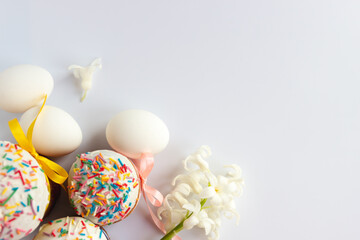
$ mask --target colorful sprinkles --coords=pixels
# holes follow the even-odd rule
[[[43,227],[39,233],[34,239],[35,240],[46,239],[51,238],[71,240],[98,240],[96,239],[103,240],[107,240],[106,234],[102,228],[88,220],[80,217],[67,217],[56,220],[50,222]]]
[[[73,166],[73,171],[70,175],[70,183],[68,187],[70,201],[78,215],[87,218],[100,225],[108,225],[121,220],[127,216],[136,205],[139,195],[139,180],[137,172],[128,159],[123,156],[112,151],[104,150],[78,155],[76,161]]]
[[[49,194],[48,190],[44,191],[37,190],[39,186],[43,186],[48,187],[45,176],[40,176],[38,170],[41,169],[35,159],[29,153],[22,149],[17,145],[4,141],[0,141],[0,240],[19,239],[29,234],[38,226],[41,221],[48,204]],[[40,177],[42,181],[38,181]]]

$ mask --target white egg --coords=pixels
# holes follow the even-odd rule
[[[54,81],[50,73],[46,70],[40,67],[32,65],[17,65],[0,72],[0,108],[6,111],[15,113],[24,112],[30,108],[42,103],[45,94],[50,95],[53,89]]]
[[[148,153],[155,154],[161,152],[167,145],[169,141],[169,132],[167,127],[161,119],[152,113],[144,110],[127,110],[116,114],[109,122],[106,129],[106,137],[108,142],[113,149],[131,158],[139,158],[142,153]]]
[[[73,117],[63,110],[53,106],[46,105],[38,117],[34,127],[33,136],[33,144],[37,152],[41,155],[52,157],[65,155],[72,152],[80,146],[82,139],[82,132],[78,124]],[[40,110],[40,106],[37,106],[30,109],[23,114],[20,120],[20,124],[26,135],[26,132]]]

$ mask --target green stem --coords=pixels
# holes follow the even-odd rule
[[[159,240],[170,240],[177,235],[177,233],[181,231],[183,228],[183,224],[185,220],[189,218],[192,214],[192,212],[190,215],[186,217],[176,226],[163,237]]]
[[[207,198],[203,199],[202,199],[200,203],[201,205],[201,209],[203,209],[203,207],[205,204],[207,200]]]
[[[86,97],[87,93],[87,90],[85,90],[83,95],[81,99],[81,102],[83,102]]]
[[[170,240],[177,235],[177,233],[181,231],[183,228],[184,221],[191,217],[193,213],[188,213],[182,221],[170,231],[163,237],[159,240]],[[201,209],[203,209],[203,207],[205,204],[207,200],[208,199],[202,199],[200,203],[201,205]]]

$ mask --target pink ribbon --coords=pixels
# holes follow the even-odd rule
[[[166,231],[164,225],[152,210],[150,206],[150,204],[151,204],[156,207],[160,207],[162,205],[164,198],[162,194],[156,189],[146,184],[147,178],[149,175],[154,165],[154,159],[152,154],[142,154],[138,162],[138,169],[141,181],[141,188],[144,198],[153,221],[158,228],[164,233],[166,233]]]
[[[164,198],[162,194],[156,189],[146,184],[147,178],[149,175],[154,165],[154,158],[152,154],[148,153],[143,153],[139,159],[135,159],[137,164],[136,164],[139,172],[141,183],[141,190],[143,194],[146,204],[152,219],[156,226],[166,235],[166,231],[164,225],[161,221],[156,215],[153,211],[150,206],[150,204],[156,207],[158,207],[162,206],[162,205]],[[171,239],[174,240],[181,240],[180,236],[176,236]]]

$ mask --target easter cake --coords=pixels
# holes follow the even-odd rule
[[[0,141],[0,240],[15,240],[20,239],[29,234],[40,224],[49,205],[50,193],[50,186],[46,176],[36,160],[26,151],[16,145],[6,141]]]
[[[110,240],[105,230],[101,227],[97,225],[86,219],[79,217],[65,217],[50,222],[41,226],[39,232],[33,240],[45,240],[49,239],[68,240],[90,239],[93,240]]]
[[[99,151],[89,152],[78,155],[69,173],[68,188],[69,199],[77,214],[82,216],[101,226],[108,225],[120,221],[129,215],[136,206],[140,195],[140,180],[137,170],[133,164],[129,159],[122,155],[113,151],[107,150],[97,150]]]

